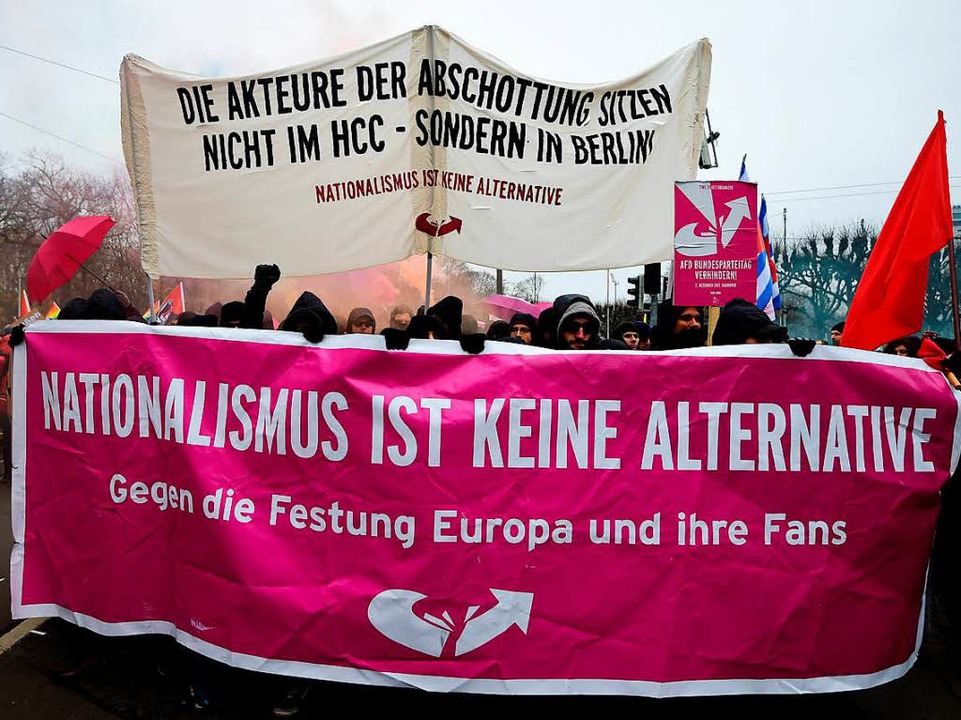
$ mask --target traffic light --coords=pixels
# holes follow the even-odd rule
[[[659,294],[661,290],[661,265],[659,261],[658,263],[645,264],[644,269],[644,291],[646,294],[653,295]]]
[[[627,291],[628,298],[627,303],[628,307],[634,308],[636,310],[640,310],[640,276],[627,277],[628,288]]]

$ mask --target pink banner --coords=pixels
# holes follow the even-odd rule
[[[674,304],[720,306],[735,298],[752,298],[756,297],[757,269],[757,187],[754,183],[727,181],[699,182],[698,181],[675,182]]]
[[[687,353],[552,352],[491,343],[480,356],[465,356],[454,342],[413,341],[408,351],[386,351],[381,337],[339,336],[313,347],[296,334],[84,321],[47,321],[31,326],[15,357],[14,616],[59,616],[106,633],[167,632],[204,654],[241,667],[334,680],[486,693],[603,693],[662,695],[829,691],[876,685],[904,674],[917,657],[925,575],[942,486],[957,460],[958,403],[943,377],[918,361],[840,348],[818,347],[808,358],[794,358],[785,345],[709,348]]]

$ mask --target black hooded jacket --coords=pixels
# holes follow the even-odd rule
[[[542,310],[538,316],[537,321],[537,326],[534,333],[534,339],[533,344],[540,347],[551,348],[555,348],[556,325],[553,305]]]
[[[317,330],[323,335],[336,335],[338,331],[338,325],[333,315],[319,297],[309,291],[304,291],[295,302],[287,316],[280,324],[278,329],[282,331],[304,332],[311,331],[315,335]]]
[[[461,335],[461,328],[463,312],[463,301],[456,296],[450,295],[441,299],[426,311],[426,315],[436,317],[443,325],[445,330],[443,339],[459,340]]]
[[[735,298],[726,304],[720,312],[712,337],[712,345],[718,346],[742,344],[751,339],[760,342],[783,342],[787,340],[788,329],[775,323],[760,309],[752,302],[739,298]]]
[[[593,305],[587,296],[579,294],[567,294],[558,296],[552,305],[553,317],[556,321],[554,333],[554,340],[556,349],[568,349],[562,346],[561,333],[561,328],[572,316],[585,313],[591,316],[591,321],[589,327],[591,331],[591,337],[584,349],[598,349],[601,342],[600,329],[600,319]]]

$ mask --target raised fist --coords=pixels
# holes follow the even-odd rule
[[[255,272],[255,282],[266,284],[271,286],[277,282],[281,276],[281,272],[279,268],[276,264],[261,264],[256,267]]]

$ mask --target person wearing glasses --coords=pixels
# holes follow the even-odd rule
[[[534,332],[537,326],[537,320],[532,314],[520,312],[514,314],[509,322],[511,336],[528,345],[532,344],[534,337]]]
[[[374,334],[376,330],[376,322],[372,312],[369,308],[363,307],[355,307],[350,311],[346,326],[346,334]]]

